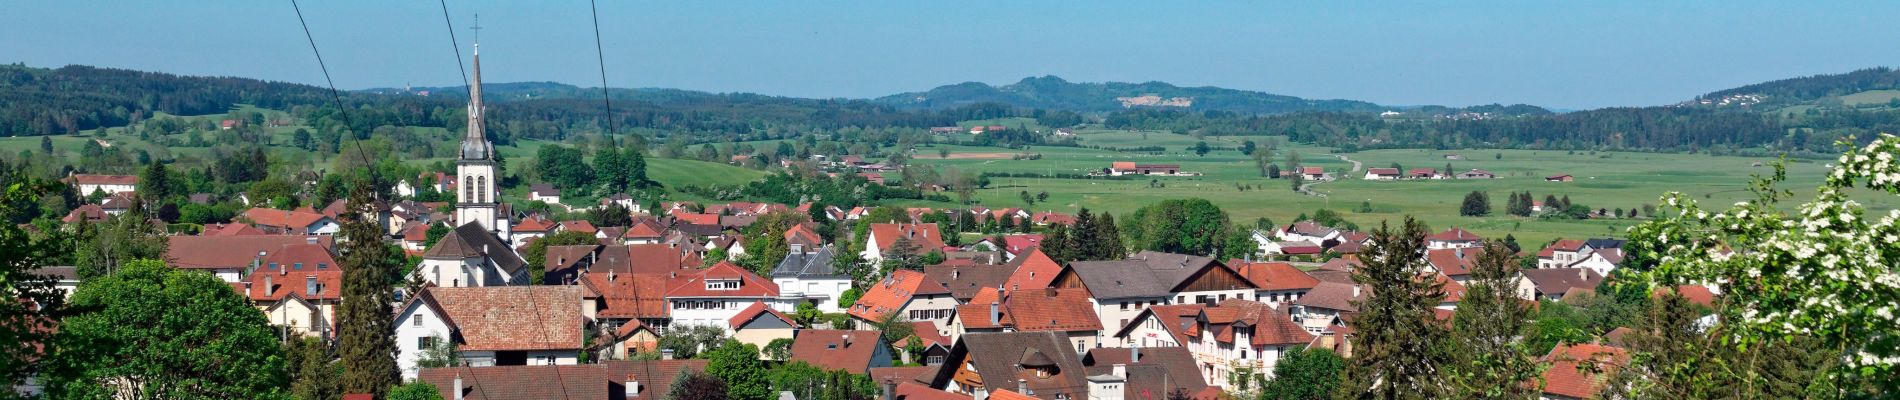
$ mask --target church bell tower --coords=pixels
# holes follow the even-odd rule
[[[498,173],[494,155],[494,148],[485,135],[484,127],[485,119],[482,97],[481,69],[479,59],[479,44],[476,44],[473,59],[473,77],[470,86],[470,100],[467,112],[468,116],[465,138],[461,143],[457,164],[457,195],[455,222],[458,226],[473,222],[481,224],[486,232],[497,232],[499,205],[497,183]]]

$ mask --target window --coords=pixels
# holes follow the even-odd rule
[[[325,263],[319,263],[318,262],[317,267],[318,270],[322,270],[327,269],[327,264]]]
[[[419,327],[423,325],[423,321],[424,315],[420,314],[416,314],[412,321],[412,326]]]
[[[1119,305],[1121,310],[1125,311],[1129,309],[1129,303],[1125,301],[1119,303]]]
[[[277,263],[273,262],[272,262],[268,264],[268,269],[271,270],[277,270],[279,267]]]
[[[292,268],[294,270],[301,270],[302,265],[301,261],[297,263],[293,263]]]
[[[425,350],[430,348],[434,346],[437,338],[433,336],[427,336],[423,337],[419,337],[417,343],[417,350]]]

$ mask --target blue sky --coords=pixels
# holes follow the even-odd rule
[[[1031,75],[1056,75],[1074,81],[1163,81],[1183,85],[1210,85],[1315,98],[1347,98],[1393,105],[1525,103],[1568,109],[1673,103],[1709,91],[1774,79],[1897,64],[1892,21],[1900,20],[1900,2],[1627,2],[1617,1],[1383,2],[1143,1],[675,1],[637,2],[602,0],[600,14],[609,81],[614,87],[658,87],[810,97],[871,97],[967,81],[1007,84]],[[287,0],[244,1],[87,2],[11,1],[0,15],[0,61],[44,67],[83,64],[200,75],[225,75],[319,84],[322,78]],[[339,87],[350,88],[461,83],[437,0],[310,1],[301,4]],[[448,0],[467,57],[472,14],[481,13],[485,77],[490,81],[549,81],[599,86],[588,3],[568,0],[523,2]]]

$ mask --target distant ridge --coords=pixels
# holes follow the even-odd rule
[[[944,109],[985,102],[1001,103],[1024,108],[1058,109],[1082,112],[1106,112],[1137,108],[1175,109],[1197,111],[1215,110],[1242,113],[1266,114],[1311,111],[1377,112],[1394,109],[1368,102],[1349,100],[1316,100],[1261,92],[1213,87],[1182,87],[1162,82],[1128,83],[1118,82],[1096,83],[1075,83],[1051,75],[1025,78],[1013,84],[998,86],[975,82],[941,86],[927,91],[903,93],[877,98],[874,102],[912,109]]]

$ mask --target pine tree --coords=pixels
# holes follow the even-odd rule
[[[1061,224],[1052,224],[1042,243],[1041,248],[1044,254],[1060,264],[1074,259],[1073,249],[1071,248],[1072,242],[1069,238],[1068,227]]]
[[[1112,214],[1105,212],[1100,214],[1099,218],[1094,227],[1094,242],[1089,253],[1090,259],[1097,260],[1117,260],[1126,257],[1126,248],[1121,239],[1120,234]]]
[[[343,300],[338,306],[338,332],[341,361],[344,371],[342,382],[344,390],[350,393],[367,393],[379,398],[385,397],[390,388],[400,383],[399,373],[394,356],[396,350],[391,305],[393,297],[386,278],[400,267],[392,262],[392,249],[382,243],[383,230],[369,220],[360,218],[363,212],[370,211],[371,197],[368,183],[359,181],[352,190],[350,202],[351,209],[341,230],[339,265],[343,270]]]
[[[1452,320],[1452,341],[1458,360],[1449,366],[1458,398],[1479,399],[1528,399],[1537,397],[1540,388],[1520,384],[1533,381],[1541,372],[1538,362],[1522,338],[1526,337],[1534,317],[1532,309],[1519,299],[1515,292],[1520,282],[1517,272],[1517,255],[1504,241],[1488,240],[1479,254],[1462,298]]]
[[[1335,399],[1431,399],[1452,397],[1442,368],[1453,360],[1445,345],[1447,332],[1434,318],[1434,308],[1446,295],[1439,280],[1421,276],[1417,271],[1426,270],[1424,241],[1425,229],[1422,223],[1408,216],[1402,227],[1395,230],[1384,223],[1374,232],[1372,241],[1381,245],[1370,247],[1362,259],[1363,265],[1354,271],[1352,278],[1355,284],[1364,285],[1370,292],[1366,298],[1353,302],[1359,313],[1352,323],[1357,335],[1354,345],[1355,354],[1347,368]]]
[[[1089,260],[1096,260],[1092,257],[1095,250],[1096,236],[1099,232],[1097,228],[1094,215],[1086,208],[1082,208],[1077,213],[1075,223],[1071,225],[1068,234],[1068,242],[1067,249],[1071,258],[1063,261]]]

